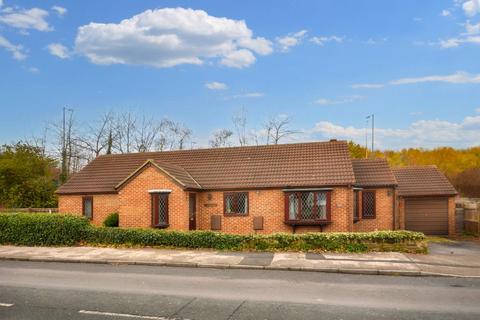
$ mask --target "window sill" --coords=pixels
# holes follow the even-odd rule
[[[359,222],[360,220],[360,218],[354,218],[353,221],[354,224]]]
[[[330,224],[333,222],[330,220],[288,220],[284,222],[285,224],[293,226],[321,226]]]
[[[161,224],[153,225],[154,228],[163,229],[169,227],[169,224],[165,223]]]
[[[376,217],[362,217],[362,219],[371,219],[369,220],[373,219],[376,219]]]
[[[224,213],[224,216],[227,217],[247,217],[250,215],[247,213]]]

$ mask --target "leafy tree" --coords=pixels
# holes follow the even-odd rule
[[[45,155],[41,149],[21,142],[14,145],[5,145],[0,148],[0,206],[12,208],[19,207],[53,207],[57,205],[57,201],[54,192],[57,186],[54,176],[56,171],[56,162],[51,158]]]

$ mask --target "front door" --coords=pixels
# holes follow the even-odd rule
[[[189,230],[196,230],[196,194],[192,193],[189,196]]]

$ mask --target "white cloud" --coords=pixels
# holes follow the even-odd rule
[[[451,14],[452,13],[448,10],[444,10],[446,9],[442,10],[442,11],[440,15],[444,17],[450,16]]]
[[[440,42],[440,46],[447,49],[457,47],[462,44],[468,43],[473,44],[480,44],[480,36],[466,36],[468,37],[458,38],[452,38],[445,40],[441,40]]]
[[[318,45],[323,46],[328,42],[333,42],[342,43],[344,39],[344,37],[340,37],[333,35],[331,36],[319,36],[310,38],[310,41]]]
[[[226,53],[220,62],[221,64],[229,67],[240,68],[247,67],[251,65],[255,62],[256,59],[252,52],[248,50],[244,49],[239,49],[241,50],[232,51],[228,53]]]
[[[30,67],[26,68],[27,71],[31,73],[36,74],[40,72],[40,70],[36,67]]]
[[[480,107],[478,108],[477,108],[474,110],[478,113],[480,113]]]
[[[375,89],[382,88],[386,85],[383,84],[375,83],[366,83],[362,84],[355,84],[351,85],[351,88],[356,89]]]
[[[106,65],[118,64],[145,65],[162,68],[185,64],[191,64],[200,65],[207,61],[219,59],[221,64],[230,67],[242,68],[252,65],[256,59],[254,54],[265,55],[272,53],[272,43],[264,38],[254,38],[253,33],[247,26],[245,21],[211,16],[206,11],[181,8],[163,8],[165,9],[148,10],[118,23],[92,23],[79,27],[75,42],[75,52],[85,56],[93,63]]]
[[[53,44],[49,44],[47,47],[50,53],[51,54],[58,57],[62,59],[66,59],[70,57],[72,55],[71,54],[68,48],[63,45],[59,43],[51,43]]]
[[[58,16],[62,17],[63,16],[67,13],[68,10],[66,8],[59,6],[56,5],[51,8],[51,9],[56,12]]]
[[[265,96],[265,94],[261,92],[245,92],[247,93],[243,93],[231,96],[226,98],[226,100],[233,99],[250,98],[260,98]]]
[[[224,90],[228,89],[228,86],[224,83],[213,81],[214,82],[209,82],[205,83],[205,87],[208,89],[213,90]]]
[[[375,38],[370,38],[366,41],[362,42],[369,45],[374,45],[388,41],[388,37],[382,37],[384,38],[380,38],[374,39]]]
[[[288,52],[291,47],[294,47],[300,44],[302,40],[305,36],[307,32],[307,30],[302,30],[297,32],[288,34],[288,35],[281,37],[277,37],[276,40],[277,44],[280,46],[280,50],[284,52]]]
[[[480,74],[467,74],[469,73],[459,71],[453,74],[447,75],[436,75],[420,77],[407,78],[403,78],[391,81],[390,80],[390,84],[395,85],[409,84],[431,82],[441,82],[458,84],[475,83],[480,83]]]
[[[478,13],[480,13],[480,0],[468,0],[470,1],[465,1],[462,6],[464,11],[466,15],[470,17],[474,16]]]
[[[24,60],[27,56],[24,49],[22,45],[15,45],[2,36],[0,34],[0,47],[5,49],[11,53],[13,58],[16,60]]]
[[[480,32],[480,23],[476,24],[471,24],[469,20],[468,19],[465,25],[466,31],[467,36],[468,35],[472,35],[479,34]]]
[[[12,27],[20,29],[25,32],[29,29],[34,29],[40,31],[52,31],[53,27],[50,26],[46,20],[49,14],[48,11],[38,8],[32,8],[30,9],[15,9],[9,10],[0,15],[0,23],[3,23]]]
[[[429,148],[441,146],[448,146],[467,147],[477,145],[480,134],[480,116],[470,116],[465,118],[460,122],[454,122],[438,120],[420,120],[412,123],[408,128],[402,129],[389,129],[380,127],[375,129],[376,145],[381,148],[388,149],[395,149],[411,147],[424,147]],[[343,126],[329,122],[323,121],[316,124],[314,128],[307,131],[313,138],[317,135],[327,139],[334,138],[351,140],[364,144],[366,129],[350,126]]]
[[[331,105],[342,104],[351,103],[362,99],[365,97],[358,95],[354,95],[345,97],[342,98],[337,100],[333,100],[325,98],[321,98],[314,101],[315,104],[322,105]]]

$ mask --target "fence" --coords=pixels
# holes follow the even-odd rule
[[[56,213],[58,212],[58,208],[0,208],[0,213],[3,212],[5,213],[10,212],[19,212],[38,213]]]
[[[468,233],[471,233],[480,234],[480,210],[478,203],[474,203],[472,204],[465,204],[464,207],[464,231]]]

